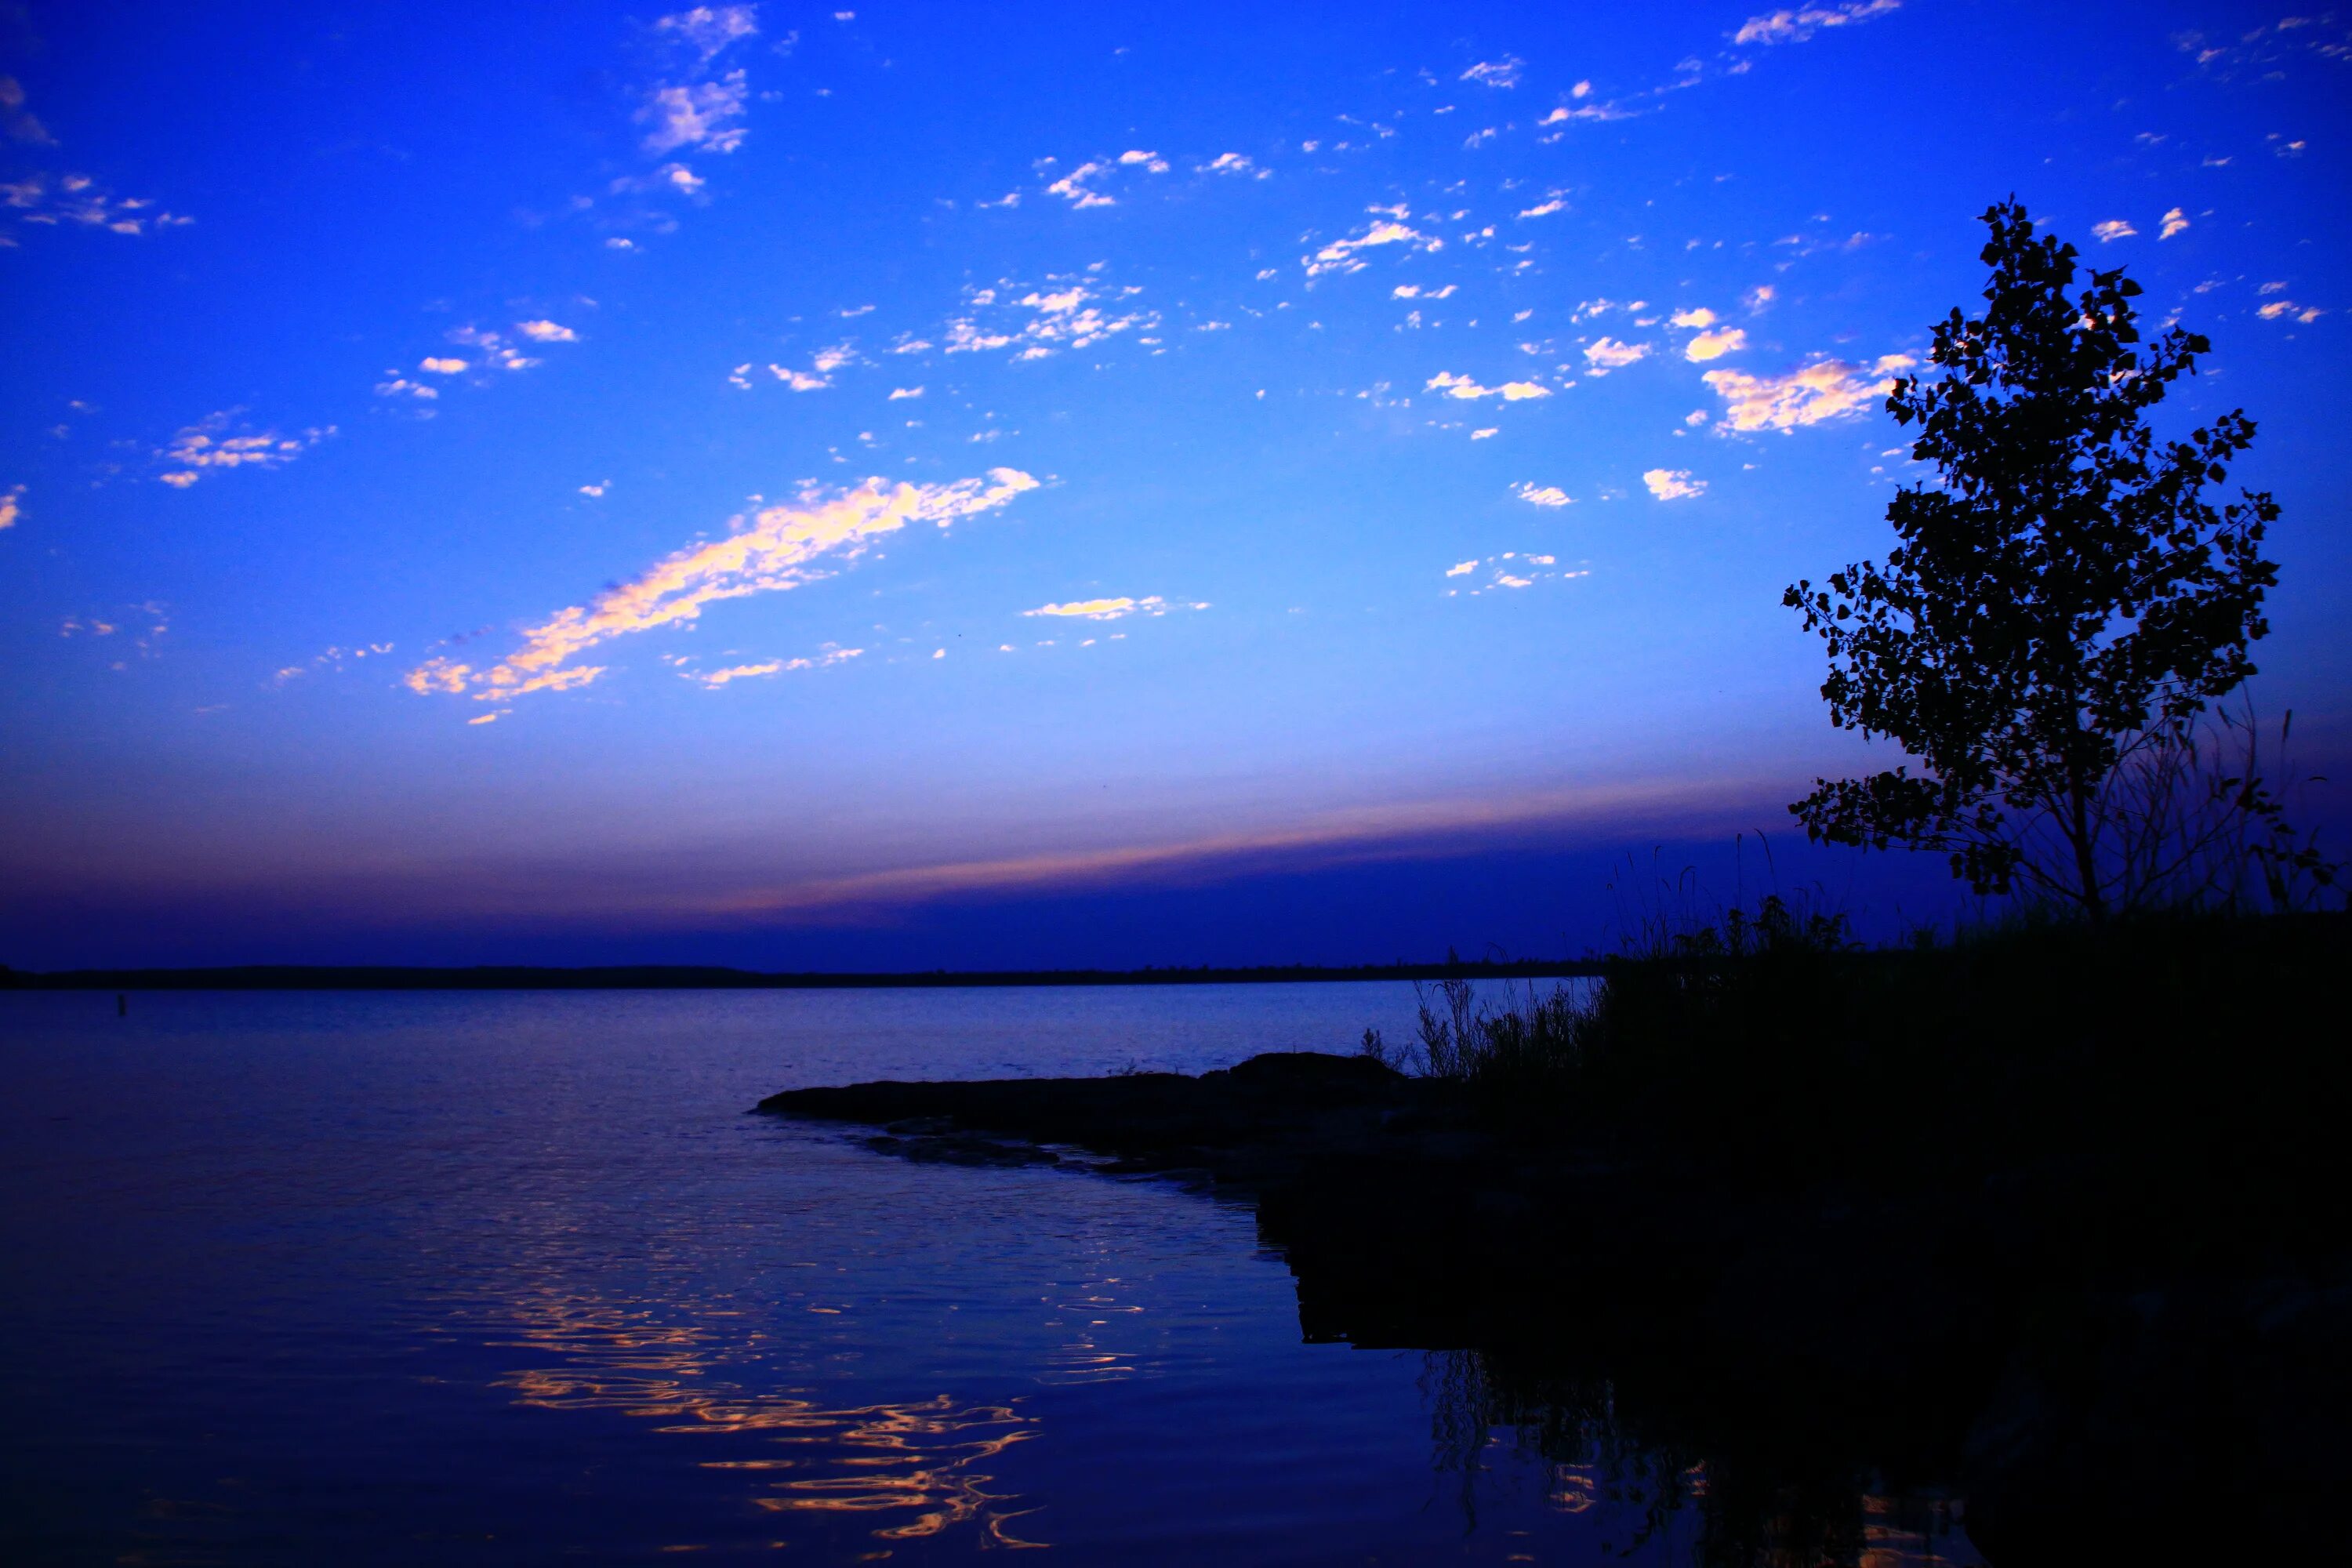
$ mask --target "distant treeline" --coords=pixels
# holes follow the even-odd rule
[[[840,989],[1232,984],[1535,978],[1600,974],[1605,966],[1599,959],[1421,963],[1343,966],[1157,967],[1126,970],[933,971],[908,973],[766,973],[716,966],[646,965],[571,967],[510,966],[438,967],[257,965],[195,968],[18,972],[0,964],[0,990],[428,990]]]

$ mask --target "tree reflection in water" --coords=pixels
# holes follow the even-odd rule
[[[1433,1468],[1450,1487],[1467,1531],[1478,1529],[1482,1488],[1493,1487],[1489,1454],[1499,1445],[1542,1468],[1549,1506],[1562,1512],[1594,1514],[1599,1543],[1615,1553],[1722,1568],[1911,1568],[1931,1564],[1974,1568],[1984,1561],[1967,1540],[1957,1501],[1928,1489],[1891,1489],[1870,1467],[1796,1443],[1765,1443],[1736,1453],[1675,1436],[1621,1408],[1615,1384],[1601,1375],[1537,1369],[1524,1357],[1472,1349],[1427,1352],[1421,1386],[1430,1413]]]

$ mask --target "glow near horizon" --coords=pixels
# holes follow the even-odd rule
[[[17,275],[0,463],[0,594],[10,666],[12,861],[25,899],[249,894],[544,919],[753,919],[1105,879],[1236,854],[1414,853],[1504,824],[1709,826],[1858,754],[1822,723],[1816,654],[1776,606],[1780,584],[1882,548],[1885,494],[1916,476],[1878,403],[1945,309],[1976,302],[1976,211],[2015,188],[2095,265],[2129,264],[2149,310],[2215,336],[2214,373],[2179,395],[2182,417],[2242,403],[2264,423],[2254,468],[2287,503],[2273,664],[2295,706],[2341,726],[2342,462],[2326,428],[2347,300],[2339,187],[2352,41],[2342,26],[2231,9],[2067,15],[1892,2],[1529,20],[1502,7],[1423,22],[1068,11],[1012,35],[944,7],[822,10],[766,3],[651,15],[583,9],[562,33],[472,11],[258,12],[204,29],[162,7],[131,30],[37,10],[40,47],[10,65],[1,266]],[[221,108],[206,83],[233,77],[280,87]],[[1921,112],[1896,121],[1866,83],[1901,84]]]

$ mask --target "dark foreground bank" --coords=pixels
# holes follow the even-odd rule
[[[1866,954],[1795,940],[1708,962],[1618,965],[1554,1044],[1435,1080],[1360,1058],[1264,1055],[1224,1073],[961,1083],[877,1083],[777,1094],[761,1110],[873,1125],[876,1148],[911,1158],[993,1163],[1081,1157],[1113,1173],[1173,1174],[1255,1205],[1263,1238],[1289,1259],[1307,1337],[1465,1352],[1465,1419],[1520,1426],[1571,1463],[1612,1428],[1706,1466],[1702,1509],[1725,1561],[1854,1562],[1869,1538],[1872,1495],[1962,1494],[1971,1538],[2000,1567],[2130,1554],[2324,1552],[2336,1537],[2333,1496],[2352,1450],[2352,1075],[2343,1046],[2352,926],[2339,917],[2021,933],[1947,951]]]

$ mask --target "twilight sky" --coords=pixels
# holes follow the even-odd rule
[[[1826,724],[1818,648],[1778,602],[1782,584],[1884,548],[1890,489],[1919,477],[1880,400],[1951,306],[1978,304],[1981,209],[2007,193],[2216,346],[2168,418],[2246,406],[2262,430],[2242,479],[2284,503],[2262,703],[2294,710],[2304,756],[2352,759],[2352,562],[2345,530],[2352,17],[2236,5],[1866,0],[1807,6],[737,5],[34,5],[0,20],[0,960],[26,967],[139,962],[701,959],[775,966],[1341,960],[1602,941],[1613,856],[1727,857],[1736,830],[1770,828],[1780,873],[1925,906],[1948,895],[1941,868],[1803,856],[1780,805],[1870,753]]]

